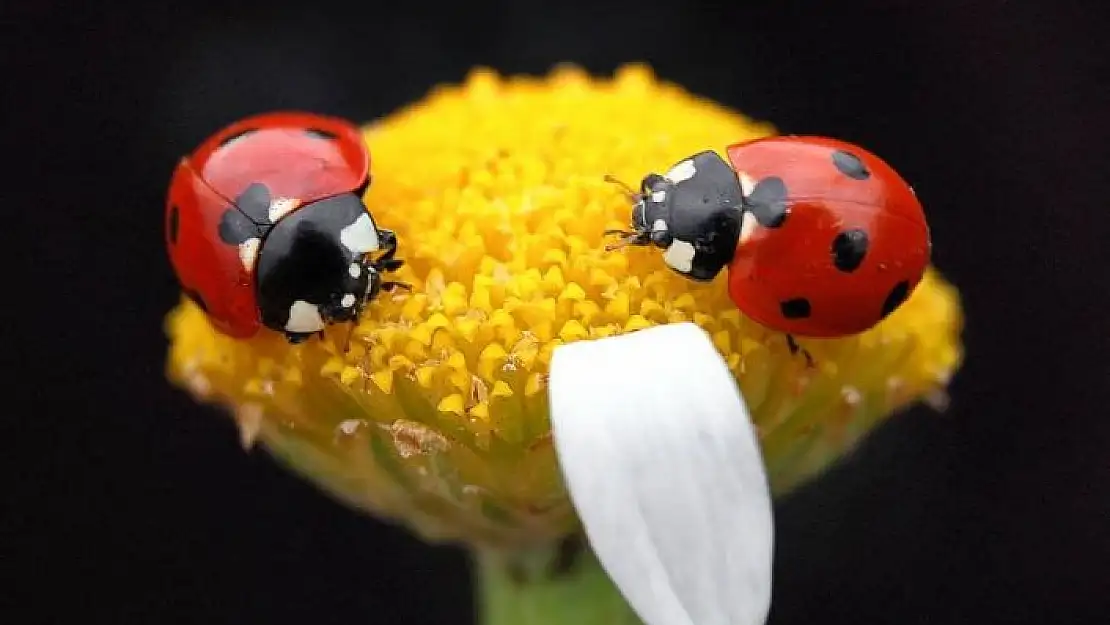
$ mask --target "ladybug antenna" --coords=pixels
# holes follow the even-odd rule
[[[792,355],[802,354],[806,362],[807,369],[813,369],[816,365],[814,360],[809,351],[799,345],[792,334],[788,333],[785,335],[788,349]]]
[[[625,193],[630,201],[634,203],[639,201],[643,198],[642,194],[638,193],[629,185],[623,181],[618,179],[612,175],[606,174],[603,179],[609,183],[619,186]]]

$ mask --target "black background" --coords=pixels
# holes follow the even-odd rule
[[[175,159],[217,128],[243,114],[295,106],[369,121],[421,96],[437,82],[460,80],[479,63],[510,72],[542,72],[561,60],[609,73],[623,60],[649,60],[661,76],[793,132],[838,136],[871,147],[913,181],[932,219],[936,264],[961,288],[967,312],[968,361],[952,386],[953,406],[944,416],[917,409],[876,432],[855,457],[779,506],[773,624],[893,623],[1094,623],[1110,621],[1110,431],[1106,406],[1108,321],[1106,152],[1107,54],[1088,3],[996,1],[729,2],[718,8],[679,2],[552,2],[339,4],[274,0],[263,3],[9,4],[13,37],[6,37],[8,170],[5,386],[17,392],[4,417],[14,485],[5,501],[6,571],[17,579],[4,590],[20,614],[4,622],[225,623],[466,624],[471,604],[463,554],[425,547],[404,532],[347,511],[274,465],[263,453],[243,454],[228,418],[195,405],[164,382],[162,316],[177,301],[160,234],[163,192]]]

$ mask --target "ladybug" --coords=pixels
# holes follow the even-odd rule
[[[364,306],[380,292],[409,285],[383,280],[383,273],[398,270],[404,262],[394,257],[399,243],[393,231],[379,228],[361,199],[370,184],[370,156],[357,127],[341,119],[301,112],[273,112],[241,119],[214,134],[177,164],[170,183],[165,214],[165,234],[170,260],[183,292],[205,311],[216,329],[234,338],[250,338],[263,327],[282,333],[291,344],[321,333],[329,323],[357,321]]]
[[[830,339],[867,331],[898,308],[920,283],[931,256],[930,232],[921,206],[910,186],[883,160],[861,147],[835,139],[811,136],[775,136],[727,146],[727,161],[714,151],[704,151],[678,162],[664,175],[652,173],[643,178],[639,193],[626,188],[633,202],[631,231],[606,231],[624,237],[608,249],[631,245],[658,247],[668,268],[694,281],[710,282],[727,266],[730,298],[743,313],[768,328],[785,333],[792,351],[799,351],[793,336]]]

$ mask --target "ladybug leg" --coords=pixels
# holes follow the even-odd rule
[[[394,259],[382,260],[380,259],[374,263],[374,269],[380,272],[394,272],[404,265],[404,261],[399,259]]]
[[[394,258],[392,256],[392,252],[374,261],[371,265],[372,268],[379,273],[394,272],[401,268],[405,264],[403,260]]]
[[[641,246],[648,245],[654,238],[656,232],[616,229],[608,229],[603,232],[603,236],[611,236],[616,235],[621,238],[606,245],[605,250],[612,251],[623,248],[627,246]]]
[[[643,233],[631,231],[615,230],[605,230],[604,236],[619,235],[623,237],[618,240],[605,246],[606,251],[614,251],[629,246],[640,246],[647,245],[650,239],[650,233]]]
[[[349,354],[353,338],[358,325],[358,319],[357,318],[350,320],[348,327],[348,332],[344,343],[343,352],[344,356]]]
[[[792,355],[797,355],[800,351],[805,359],[808,368],[815,368],[815,363],[810,353],[799,345],[791,334],[786,334],[787,345]]]
[[[390,292],[398,288],[407,291],[412,291],[412,285],[404,282],[394,281],[386,281],[381,283],[381,291]]]
[[[297,332],[285,331],[284,336],[289,343],[295,345],[300,344],[312,337],[318,335],[322,335],[323,331],[315,332]]]

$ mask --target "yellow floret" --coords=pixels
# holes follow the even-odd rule
[[[397,232],[405,265],[395,278],[413,284],[413,292],[386,294],[369,306],[357,328],[331,327],[325,340],[291,346],[271,332],[243,342],[218,335],[195,306],[184,300],[168,319],[170,377],[199,397],[231,408],[247,445],[258,440],[290,466],[354,507],[402,521],[428,540],[456,540],[478,545],[518,545],[551,540],[573,529],[575,520],[557,470],[549,432],[545,375],[555,345],[617,334],[668,322],[693,321],[708,332],[736,375],[759,429],[774,491],[782,493],[825,467],[883,418],[912,402],[940,396],[961,359],[961,313],[956,292],[931,269],[908,302],[876,328],[857,337],[804,343],[819,367],[807,371],[803,358],[791,357],[784,338],[740,315],[727,296],[724,275],[711,285],[696,285],[667,270],[656,250],[605,251],[602,230],[627,226],[631,207],[620,189],[603,179],[608,174],[632,183],[695,152],[770,134],[773,129],[656,79],[645,67],[624,67],[613,79],[596,79],[566,66],[543,78],[502,78],[490,71],[475,71],[462,86],[440,87],[422,101],[367,127],[364,135],[373,155],[374,182],[365,199],[380,224]]]

